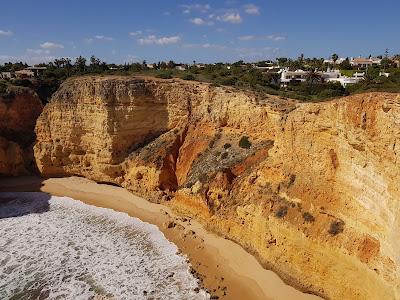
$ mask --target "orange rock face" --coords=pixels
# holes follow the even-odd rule
[[[66,81],[41,114],[36,127],[37,141],[34,149],[38,169],[46,176],[82,175],[98,181],[118,184],[153,201],[163,202],[182,214],[191,215],[210,229],[237,242],[256,255],[261,263],[277,272],[286,280],[304,290],[332,299],[398,299],[400,295],[400,161],[400,96],[396,94],[373,93],[353,96],[320,103],[300,103],[275,97],[261,98],[251,93],[192,82],[143,78],[111,77],[83,77]],[[239,142],[247,136],[249,143]]]
[[[16,89],[13,93],[7,96],[0,97],[0,175],[5,176],[13,176],[26,174],[33,171],[34,167],[33,154],[32,148],[34,140],[34,129],[36,121],[43,108],[42,104],[38,96],[33,92],[25,88]]]

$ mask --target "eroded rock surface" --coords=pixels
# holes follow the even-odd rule
[[[11,90],[7,95],[0,96],[0,176],[13,176],[27,174],[35,169],[32,149],[35,138],[34,131],[35,123],[43,108],[42,104],[39,98],[33,91],[26,88],[16,87]]]
[[[303,104],[275,97],[261,98],[251,93],[192,82],[143,78],[113,77],[82,77],[66,81],[46,107],[38,120],[36,128],[37,140],[34,150],[39,170],[46,176],[81,175],[97,181],[120,185],[153,201],[165,203],[181,213],[195,217],[213,231],[237,242],[256,255],[265,266],[274,270],[286,280],[304,290],[332,299],[400,299],[400,161],[400,96],[396,94],[370,93],[314,104]]]

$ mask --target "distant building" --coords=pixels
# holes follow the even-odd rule
[[[348,85],[354,84],[359,82],[364,79],[362,78],[358,78],[342,76],[339,78],[332,78],[327,80],[327,82],[338,82],[344,87],[346,87]]]
[[[382,59],[378,58],[370,57],[372,58],[364,58],[358,57],[360,58],[352,58],[350,61],[351,66],[356,67],[362,68],[366,68],[375,65],[380,65]]]
[[[284,87],[291,83],[298,83],[305,82],[306,80],[306,76],[308,72],[302,70],[290,71],[287,69],[282,69],[280,72],[281,76],[280,81],[280,85]]]
[[[16,71],[15,74],[17,78],[22,79],[31,78],[35,77],[35,72],[31,71],[33,70],[23,69],[25,70]]]
[[[326,59],[324,60],[324,64],[329,64],[331,65],[340,64],[346,60],[346,58],[339,58],[335,61],[332,59]]]
[[[10,79],[15,78],[15,73],[11,71],[9,72],[1,72],[0,74],[0,78],[5,79]]]
[[[42,74],[43,71],[47,69],[46,67],[38,67],[32,66],[34,67],[29,67],[25,69],[28,70],[29,70],[33,72],[34,73],[34,77],[38,77],[41,73]]]
[[[383,76],[388,78],[390,75],[390,73],[386,72],[381,72],[380,71],[379,76]]]
[[[185,71],[187,68],[187,66],[183,64],[177,64],[175,65],[175,69],[176,69],[180,71]]]
[[[331,70],[329,68],[327,72],[317,72],[321,77],[323,82],[338,82],[344,87],[350,84],[354,84],[364,79],[365,73],[355,73],[355,76],[351,77],[342,76],[339,70]],[[309,72],[302,70],[290,71],[287,69],[282,69],[277,73],[281,73],[280,84],[284,88],[290,84],[295,83],[307,82],[307,75]]]
[[[352,77],[357,78],[364,78],[365,76],[365,72],[355,72]]]

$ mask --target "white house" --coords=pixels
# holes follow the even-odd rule
[[[351,77],[342,76],[339,70],[332,70],[328,69],[327,72],[317,72],[325,82],[338,82],[344,87],[350,84],[354,84],[364,79],[365,73],[355,73],[355,76]],[[307,75],[309,72],[302,70],[290,71],[287,69],[282,69],[277,73],[281,73],[280,84],[282,87],[286,87],[290,83],[296,83],[305,82],[307,79]]]
[[[351,77],[343,76],[339,78],[331,78],[326,81],[329,82],[338,82],[344,87],[346,87],[348,85],[357,83],[361,81],[363,79],[361,78],[357,78]]]
[[[15,73],[13,72],[1,72],[0,74],[0,78],[5,79],[10,79],[15,78]]]
[[[324,60],[324,64],[328,64],[332,65],[336,64],[340,64],[346,60],[346,58],[338,58],[336,61],[336,63],[333,59],[329,58],[331,59],[326,59]]]
[[[186,65],[182,64],[178,64],[175,66],[175,70],[176,69],[180,71],[185,71],[187,69]]]
[[[375,65],[381,65],[381,61],[382,59],[374,57],[368,58],[364,58],[358,57],[360,58],[351,58],[350,62],[351,66],[363,68],[366,68]]]
[[[303,70],[289,71],[289,69],[287,68],[285,69],[281,69],[278,73],[282,74],[281,75],[280,82],[281,86],[285,87],[290,83],[296,83],[305,82],[306,80],[306,76],[308,72],[307,72]]]

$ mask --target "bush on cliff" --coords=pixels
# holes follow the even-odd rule
[[[331,235],[336,235],[342,232],[343,232],[344,228],[344,222],[340,220],[338,221],[333,221],[330,225],[330,227],[328,231]]]
[[[252,145],[247,136],[243,136],[240,140],[239,143],[239,147],[246,149],[249,149],[251,146]]]
[[[184,80],[195,80],[195,76],[192,74],[184,74],[181,78]]]
[[[163,71],[161,72],[156,75],[158,78],[167,79],[171,79],[173,77],[172,74],[173,76],[172,72],[168,71]]]

